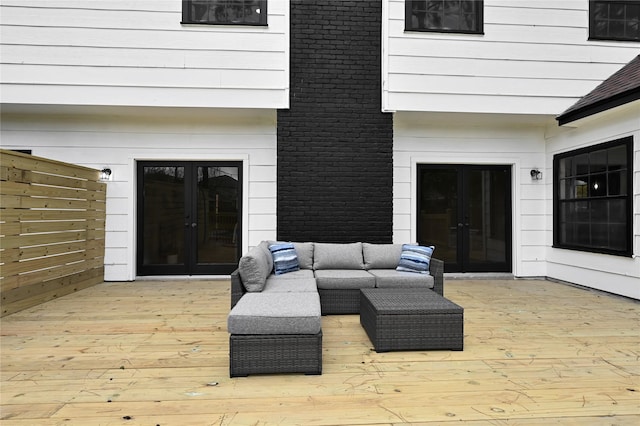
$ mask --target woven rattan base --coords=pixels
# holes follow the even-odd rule
[[[328,290],[322,289],[318,289],[320,297],[322,315],[337,314],[355,314],[359,313],[360,307],[360,289]]]
[[[252,374],[283,373],[303,373],[313,375],[322,374],[322,331],[316,335],[230,335],[230,377],[245,376]]]
[[[364,289],[361,293],[360,322],[367,333],[377,352],[409,350],[427,350],[438,349],[463,350],[463,308],[431,291],[404,289]]]

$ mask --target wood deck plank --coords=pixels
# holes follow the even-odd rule
[[[446,296],[465,308],[465,351],[420,351],[376,353],[355,315],[323,316],[323,375],[268,375],[229,379],[227,317],[229,309],[229,281],[140,281],[133,283],[104,283],[0,319],[0,416],[3,425],[61,424],[70,425],[135,424],[224,425],[239,424],[373,425],[494,424],[611,424],[628,425],[640,423],[640,302],[546,281],[483,280],[446,282]]]

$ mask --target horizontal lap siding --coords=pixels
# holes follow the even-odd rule
[[[5,115],[0,136],[4,148],[31,149],[34,155],[65,161],[98,169],[107,166],[113,170],[112,180],[107,183],[108,190],[105,246],[105,279],[109,281],[130,280],[135,278],[135,205],[136,201],[135,160],[244,161],[243,251],[265,239],[275,239],[276,155],[276,122],[275,111],[246,110],[210,110],[192,115],[180,110],[163,111],[140,109],[122,109],[110,114],[108,109],[97,115]]]
[[[387,110],[543,114],[559,114],[637,55],[637,43],[588,41],[588,0],[579,0],[560,2],[538,1],[533,2],[484,0],[484,35],[404,32],[404,0],[388,0],[387,21],[383,33],[387,61],[383,68],[384,82],[383,108]]]
[[[9,103],[158,106],[198,107],[275,108],[287,107],[288,101],[288,0],[269,1],[268,27],[181,25],[181,1],[162,1],[124,2],[115,0],[96,2],[52,0],[48,1],[13,1],[5,1],[0,8],[2,15],[2,81],[3,101]]]
[[[497,164],[512,165],[513,250],[514,274],[518,276],[546,276],[545,256],[547,224],[545,190],[551,183],[550,176],[544,169],[544,122],[508,122],[505,117],[495,116],[472,117],[459,114],[445,114],[405,113],[394,114],[394,242],[417,241],[417,164]],[[532,168],[543,169],[543,180],[533,181],[529,175]]]
[[[633,176],[632,201],[634,205],[632,223],[633,231],[633,257],[606,255],[573,250],[553,248],[552,218],[553,214],[553,187],[549,184],[546,194],[546,208],[549,224],[547,236],[548,251],[547,249],[548,276],[554,278],[613,293],[640,299],[640,102],[637,101],[601,114],[592,116],[577,123],[577,127],[554,128],[548,135],[546,153],[547,175],[552,176],[554,155],[630,136],[634,137],[633,162]]]

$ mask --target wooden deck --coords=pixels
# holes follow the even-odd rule
[[[238,424],[366,425],[431,424],[593,424],[640,425],[640,302],[545,281],[489,281],[446,281],[444,295],[465,308],[465,350],[461,352],[442,351],[375,353],[356,315],[323,317],[324,372],[321,376],[279,375],[229,379],[228,370],[228,335],[225,328],[229,304],[228,281],[165,281],[101,284],[1,319],[1,425],[221,425]]]

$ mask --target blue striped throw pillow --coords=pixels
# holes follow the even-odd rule
[[[429,273],[430,262],[435,246],[424,246],[405,244],[403,244],[399,263],[396,270],[401,271],[420,273]]]
[[[275,276],[299,270],[299,264],[296,252],[293,243],[274,243],[269,246],[269,249],[272,255],[273,259]]]

